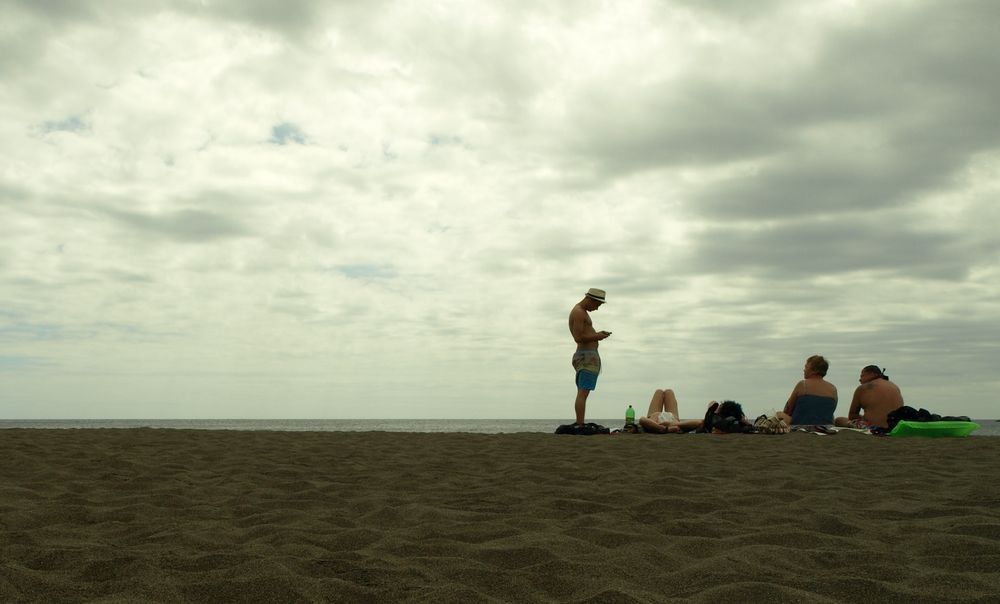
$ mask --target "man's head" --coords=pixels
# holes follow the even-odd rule
[[[864,384],[881,378],[886,380],[890,379],[884,374],[884,369],[880,368],[876,365],[868,365],[862,369],[859,379],[860,383]]]
[[[814,355],[807,358],[804,369],[807,375],[811,373],[825,378],[829,368],[829,363],[822,355]]]
[[[604,290],[596,288],[590,288],[586,294],[584,299],[588,306],[588,310],[595,310],[606,302],[606,293]]]

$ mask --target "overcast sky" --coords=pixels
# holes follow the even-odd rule
[[[735,398],[753,414],[782,408],[809,354],[826,355],[845,415],[862,365],[883,365],[913,407],[995,419],[1000,392],[1000,76],[1000,2],[983,1],[801,1],[326,2],[319,0],[5,0],[0,12],[0,417],[12,418],[573,418],[574,390],[567,314],[590,286],[607,289],[609,303],[593,314],[594,327],[615,332],[600,346],[606,368],[588,406],[588,418],[619,418],[628,402],[644,410],[655,387],[672,387],[685,417],[698,417],[712,398]]]

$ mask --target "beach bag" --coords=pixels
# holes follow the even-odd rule
[[[922,408],[918,409],[904,405],[890,412],[887,416],[888,431],[892,431],[900,421],[923,422],[948,421],[971,421],[967,416],[941,416]]]
[[[610,434],[610,429],[599,424],[593,423],[586,423],[582,425],[578,425],[573,423],[558,426],[554,434],[586,435]]]
[[[890,431],[897,425],[899,421],[920,421],[920,415],[917,409],[904,405],[890,412],[887,416],[887,420],[888,428]]]
[[[776,416],[760,415],[755,421],[753,425],[755,433],[762,434],[786,434],[790,432],[790,427],[782,420]]]

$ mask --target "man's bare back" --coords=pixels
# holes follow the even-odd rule
[[[900,389],[894,384],[886,379],[879,378],[861,385],[856,389],[848,419],[854,419],[861,417],[870,423],[884,428],[888,427],[887,415],[904,404]],[[863,417],[859,411],[864,411]]]
[[[853,396],[847,420],[863,419],[870,425],[888,428],[888,414],[904,405],[904,401],[898,386],[890,381],[876,366],[869,366],[862,370],[859,379],[861,383],[856,389]],[[838,418],[837,425],[847,425],[846,421],[842,422],[843,418]]]

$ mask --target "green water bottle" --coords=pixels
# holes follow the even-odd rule
[[[625,421],[626,425],[631,425],[635,423],[635,412],[632,406],[630,404],[626,410],[626,414]]]

